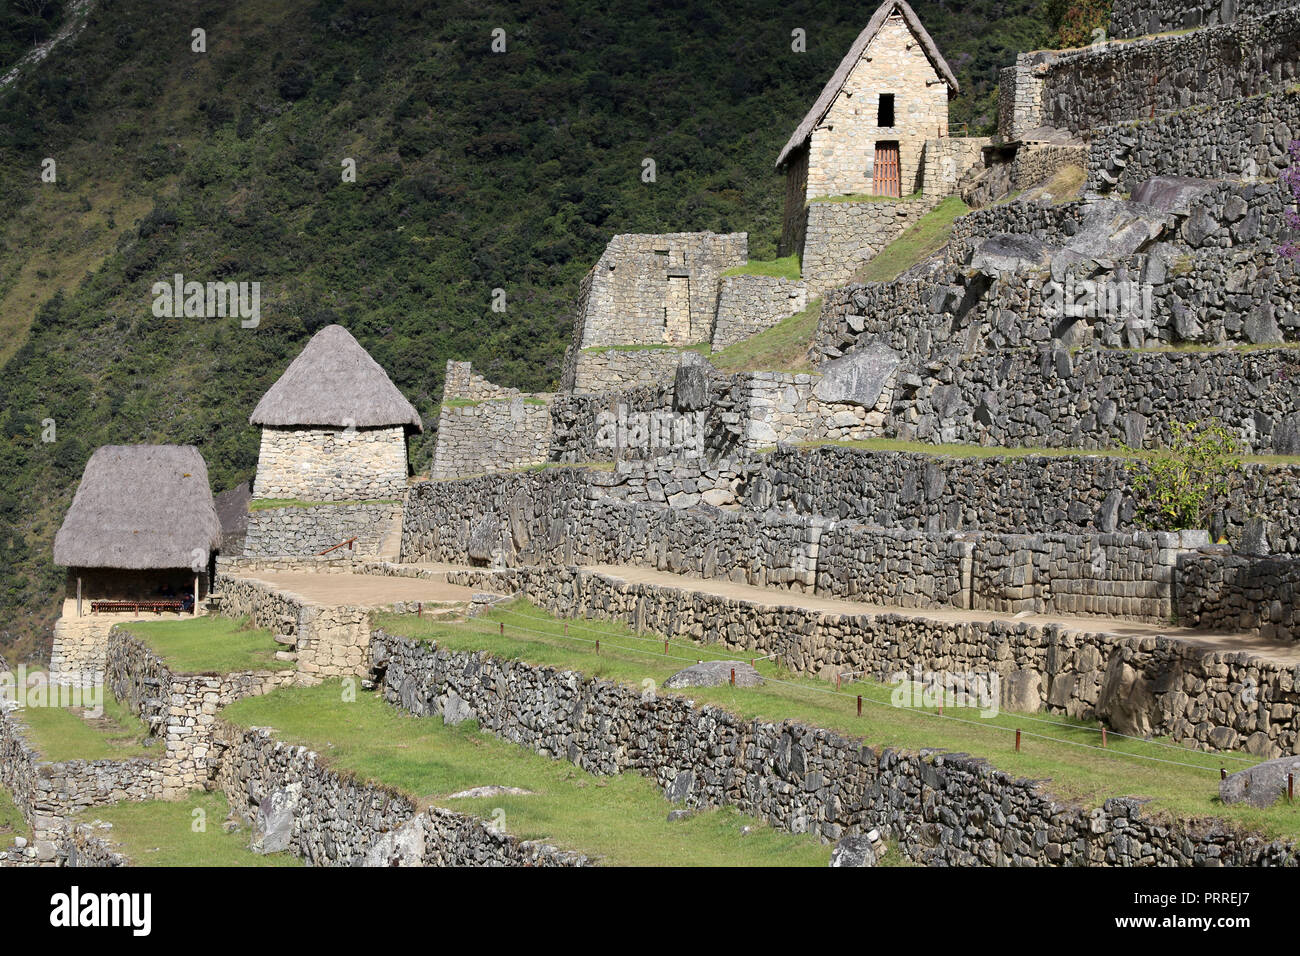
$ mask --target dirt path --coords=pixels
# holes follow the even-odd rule
[[[389,605],[395,602],[423,601],[431,603],[446,602],[469,602],[475,589],[447,583],[444,574],[440,573],[428,578],[418,578],[346,573],[292,572],[258,572],[236,575],[262,581],[277,589],[294,593],[314,603],[326,606],[342,605],[368,607]]]
[[[1040,624],[1059,624],[1075,631],[1111,635],[1124,638],[1164,636],[1213,651],[1240,652],[1290,665],[1300,663],[1300,645],[1273,641],[1251,634],[1229,633],[1108,618],[1041,614],[1018,616],[1004,613],[943,608],[909,608],[829,598],[779,588],[750,585],[724,580],[702,579],[641,567],[610,565],[595,565],[584,568],[633,583],[679,588],[767,605],[795,607],[836,614],[894,614],[945,622],[1001,621]]]

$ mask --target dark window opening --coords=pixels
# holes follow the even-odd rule
[[[895,121],[895,109],[894,94],[880,94],[879,98],[877,126],[884,128],[893,128]]]

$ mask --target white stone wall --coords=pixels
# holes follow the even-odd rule
[[[745,423],[742,446],[750,449],[774,446],[780,442],[797,442],[819,440],[860,440],[882,436],[893,385],[885,388],[873,409],[845,403],[820,402],[812,392],[821,375],[801,373],[757,372],[748,374],[745,384]]]
[[[547,462],[553,428],[549,395],[542,394],[527,402],[522,395],[506,400],[491,400],[464,406],[443,406],[440,412],[437,443],[430,475],[435,480],[506,471]]]
[[[948,135],[948,88],[899,13],[891,16],[868,46],[819,126],[814,129],[810,138],[810,156],[805,198],[873,192],[873,168],[877,142],[887,141],[899,143],[901,194],[915,192],[922,184],[922,163],[925,140]],[[893,127],[877,126],[879,98],[882,93],[895,95]]]
[[[807,288],[803,282],[782,277],[755,275],[736,275],[722,278],[712,345],[713,350],[719,350],[762,331],[803,310],[808,303]]]
[[[638,385],[656,384],[669,385],[673,383],[681,354],[680,349],[610,350],[583,350],[577,356],[573,389],[574,393],[592,393],[623,389]]]
[[[849,283],[862,267],[936,205],[936,199],[928,197],[919,200],[839,202],[812,203],[807,208],[807,226],[802,263],[802,272],[810,296],[814,297],[826,291]]]
[[[407,479],[407,455],[404,427],[326,429],[322,428],[263,428],[260,454],[253,492],[253,498],[280,498],[310,501],[380,500],[401,499],[405,494]]]
[[[953,193],[958,182],[972,167],[981,162],[981,154],[983,147],[990,145],[992,141],[989,137],[945,137],[926,141],[924,148],[925,161],[923,191],[925,198],[941,199]]]

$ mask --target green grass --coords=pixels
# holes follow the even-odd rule
[[[480,731],[472,721],[450,728],[439,718],[417,718],[399,712],[373,694],[361,694],[354,703],[342,703],[338,680],[316,686],[279,689],[268,695],[239,701],[222,712],[224,718],[242,726],[273,726],[281,739],[309,746],[334,767],[398,789],[422,801],[491,819],[496,809],[504,810],[506,830],[520,838],[544,840],[564,848],[580,850],[603,864],[636,866],[827,865],[829,849],[810,836],[783,833],[727,808],[702,813],[682,822],[669,823],[665,817],[672,808],[654,783],[633,772],[605,778],[593,776],[565,761],[553,760]],[[496,784],[534,791],[528,795],[448,800],[448,795],[471,787]]]
[[[227,800],[221,792],[197,792],[180,801],[152,801],[118,804],[90,809],[79,816],[81,822],[100,820],[113,824],[111,829],[97,831],[98,836],[119,846],[133,864],[141,866],[186,867],[232,866],[271,867],[302,866],[303,862],[291,853],[260,855],[248,849],[252,833],[247,825],[232,833],[223,832],[222,825],[229,812]],[[201,822],[202,829],[195,833],[195,824]]]
[[[939,457],[964,458],[1017,458],[1033,456],[1054,457],[1101,457],[1123,459],[1150,459],[1162,454],[1162,450],[1152,449],[1137,450],[1120,448],[1089,449],[1046,447],[985,446],[965,444],[939,444],[883,438],[854,440],[824,440],[792,443],[800,448],[841,447],[868,451],[913,453]],[[1300,456],[1266,455],[1242,455],[1243,462],[1265,465],[1280,466],[1300,464]],[[761,453],[775,452],[774,445],[757,450]]]
[[[923,194],[922,190],[918,190],[901,198],[890,196],[862,193],[843,194],[831,196],[821,196],[813,198],[807,201],[807,205],[818,203],[881,202],[909,202],[921,200]]]
[[[797,254],[790,255],[772,260],[750,260],[745,265],[731,268],[723,272],[722,276],[753,275],[780,277],[795,280],[799,279],[801,275],[801,265]]]
[[[31,840],[31,833],[26,820],[13,801],[11,791],[0,785],[0,849],[9,845],[16,836]]]
[[[970,212],[970,208],[958,196],[950,196],[906,230],[868,263],[855,278],[863,282],[892,281],[907,269],[940,250],[950,237],[956,218]]]
[[[730,372],[766,370],[802,372],[812,370],[808,355],[816,331],[821,309],[821,299],[816,299],[800,312],[769,328],[708,356],[710,362],[719,369]]]
[[[269,509],[330,507],[359,505],[396,504],[401,502],[397,499],[377,499],[322,501],[311,501],[299,499],[279,498],[269,498],[265,499],[254,499],[249,502],[248,508],[249,512]]]
[[[756,688],[692,688],[687,695],[698,702],[715,704],[737,714],[778,722],[790,718],[850,735],[872,744],[911,749],[940,748],[986,757],[997,767],[1020,777],[1051,780],[1050,791],[1060,797],[1096,807],[1111,796],[1142,796],[1154,799],[1147,809],[1183,817],[1214,816],[1275,836],[1300,837],[1300,808],[1282,805],[1266,810],[1222,804],[1218,798],[1218,768],[1240,769],[1258,761],[1248,755],[1219,755],[1110,736],[1107,751],[1092,749],[1101,742],[1095,726],[1048,714],[1027,715],[1004,712],[993,718],[980,718],[976,710],[947,707],[946,715],[971,720],[970,724],[938,718],[932,709],[890,707],[891,686],[868,681],[848,683],[838,697],[828,681],[781,671],[771,661],[757,661],[759,672],[789,682]],[[376,623],[390,632],[432,641],[451,650],[483,650],[496,655],[619,681],[639,690],[647,678],[661,686],[665,679],[688,663],[663,658],[663,636],[639,636],[621,623],[581,620],[569,622],[569,636],[563,635],[564,623],[524,601],[515,601],[463,625],[395,615],[378,615]],[[726,652],[725,648],[674,639],[668,652],[683,659],[747,659],[757,651]],[[856,694],[864,695],[863,717],[856,717]],[[1022,729],[1022,752],[1015,752],[1015,729]],[[1135,759],[1134,754],[1190,766]],[[505,637],[498,635],[498,621],[507,624]],[[1034,734],[1057,738],[1068,744],[1039,739]],[[591,642],[601,640],[599,656]]]
[[[123,759],[140,756],[159,755],[162,746],[145,747],[149,729],[105,688],[102,705],[103,713],[98,718],[85,714],[82,709],[47,706],[22,708],[20,715],[27,728],[27,739],[46,762],[61,762],[71,760]]]
[[[279,648],[270,631],[252,626],[246,618],[236,619],[214,615],[179,621],[133,622],[123,628],[146,644],[165,661],[172,670],[179,673],[226,673],[251,670],[283,670],[293,666],[275,659],[275,653]]]
[[[514,396],[507,396],[498,398],[479,400],[460,398],[447,399],[442,402],[442,408],[453,408],[474,407],[494,403],[509,403],[514,400]],[[544,406],[548,404],[545,400],[533,397],[523,397],[522,402],[529,405]]]

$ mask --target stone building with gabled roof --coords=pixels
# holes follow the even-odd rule
[[[804,204],[813,198],[863,193],[897,198],[917,192],[923,185],[925,142],[948,137],[948,101],[959,89],[957,80],[920,20],[905,0],[888,0],[876,10],[778,156],[775,167],[786,172],[786,232],[802,214]]]
[[[406,436],[423,428],[419,413],[394,385],[386,372],[343,326],[331,325],[318,332],[259,402],[249,420],[263,429],[253,499],[289,499],[303,501],[350,501],[399,499],[404,497],[409,470]]]

